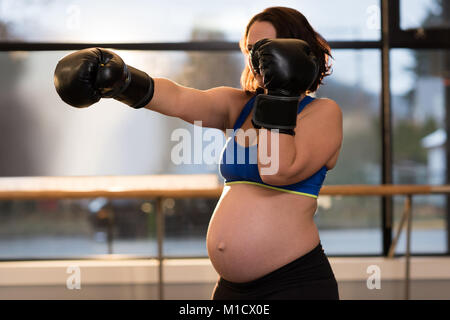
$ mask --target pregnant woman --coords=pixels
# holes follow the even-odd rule
[[[318,230],[313,218],[317,208],[317,198],[327,172],[336,165],[342,141],[342,111],[333,100],[311,96],[329,73],[330,48],[327,43],[311,26],[304,16],[295,9],[283,7],[271,7],[254,16],[248,23],[240,45],[247,63],[241,77],[242,88],[220,87],[203,90],[185,87],[165,78],[152,78],[146,73],[125,64],[117,54],[101,48],[89,48],[72,53],[59,61],[55,71],[55,87],[62,100],[75,107],[88,107],[103,98],[113,98],[135,108],[144,108],[191,122],[202,121],[204,126],[219,129],[226,133],[228,129],[234,129],[225,146],[219,168],[225,182],[223,192],[211,218],[207,235],[207,248],[212,264],[220,276],[212,294],[212,299],[339,299],[338,286],[327,257],[322,249]],[[263,150],[270,150],[265,159]]]

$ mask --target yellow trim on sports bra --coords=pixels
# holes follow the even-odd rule
[[[318,196],[311,194],[296,191],[288,190],[284,189],[266,185],[260,183],[248,181],[233,181],[231,182],[226,182],[225,185],[242,184],[249,184],[256,185],[279,191],[286,192],[288,193],[302,195],[318,199]]]

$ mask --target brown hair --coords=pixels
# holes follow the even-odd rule
[[[249,30],[253,23],[257,21],[261,22],[263,21],[270,22],[274,27],[278,38],[296,38],[306,41],[310,46],[312,51],[317,57],[319,64],[319,73],[317,78],[310,87],[308,91],[312,92],[316,91],[322,82],[323,78],[331,74],[331,67],[328,63],[330,57],[332,58],[331,53],[331,49],[327,41],[318,33],[313,29],[304,15],[295,9],[277,6],[278,7],[270,7],[252,17],[246,27],[245,33],[239,44],[241,51],[245,54],[249,54],[246,44],[248,36]],[[252,72],[246,63],[246,65],[241,75],[241,85],[247,94],[256,92],[258,88],[258,84]]]

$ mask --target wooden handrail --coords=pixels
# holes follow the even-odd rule
[[[211,174],[185,175],[152,175],[130,176],[90,176],[46,177],[10,177],[0,178],[0,199],[30,199],[53,198],[89,198],[96,197],[119,198],[136,198],[169,197],[179,198],[188,197],[219,197],[223,189],[223,185],[215,175]],[[450,193],[450,185],[324,185],[319,195],[371,196],[408,195],[446,193]]]
[[[216,175],[211,175],[202,174],[198,175],[153,175],[131,176],[85,176],[63,177],[22,177],[0,178],[0,199],[29,199],[52,198],[88,198],[97,197],[120,198],[140,198],[163,197],[173,197],[177,198],[188,197],[219,197],[222,190]]]
[[[385,184],[383,185],[333,185],[325,186],[320,190],[320,195],[336,195],[369,196],[384,196],[393,195],[424,194],[430,194],[435,192],[434,186],[428,185],[399,185]],[[450,192],[450,188],[448,191]]]

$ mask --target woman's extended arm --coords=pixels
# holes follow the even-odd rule
[[[241,90],[229,87],[219,87],[206,90],[199,90],[182,86],[163,78],[153,78],[144,72],[126,64],[116,53],[102,48],[87,48],[68,55],[59,61],[55,69],[54,79],[55,87],[62,100],[74,107],[85,108],[97,103],[101,98],[113,98],[130,106],[137,109],[145,107],[151,110],[170,116],[178,117],[191,123],[195,121],[202,121],[202,126],[225,130],[229,122],[230,107],[235,96],[242,94]]]
[[[224,130],[228,127],[230,108],[234,96],[241,94],[241,90],[229,87],[218,87],[205,90],[200,90],[183,86],[164,78],[154,78],[155,87],[154,91],[154,95],[150,103],[146,105],[146,108],[160,113],[169,116],[177,117],[191,123],[195,121],[202,121],[202,126]]]

